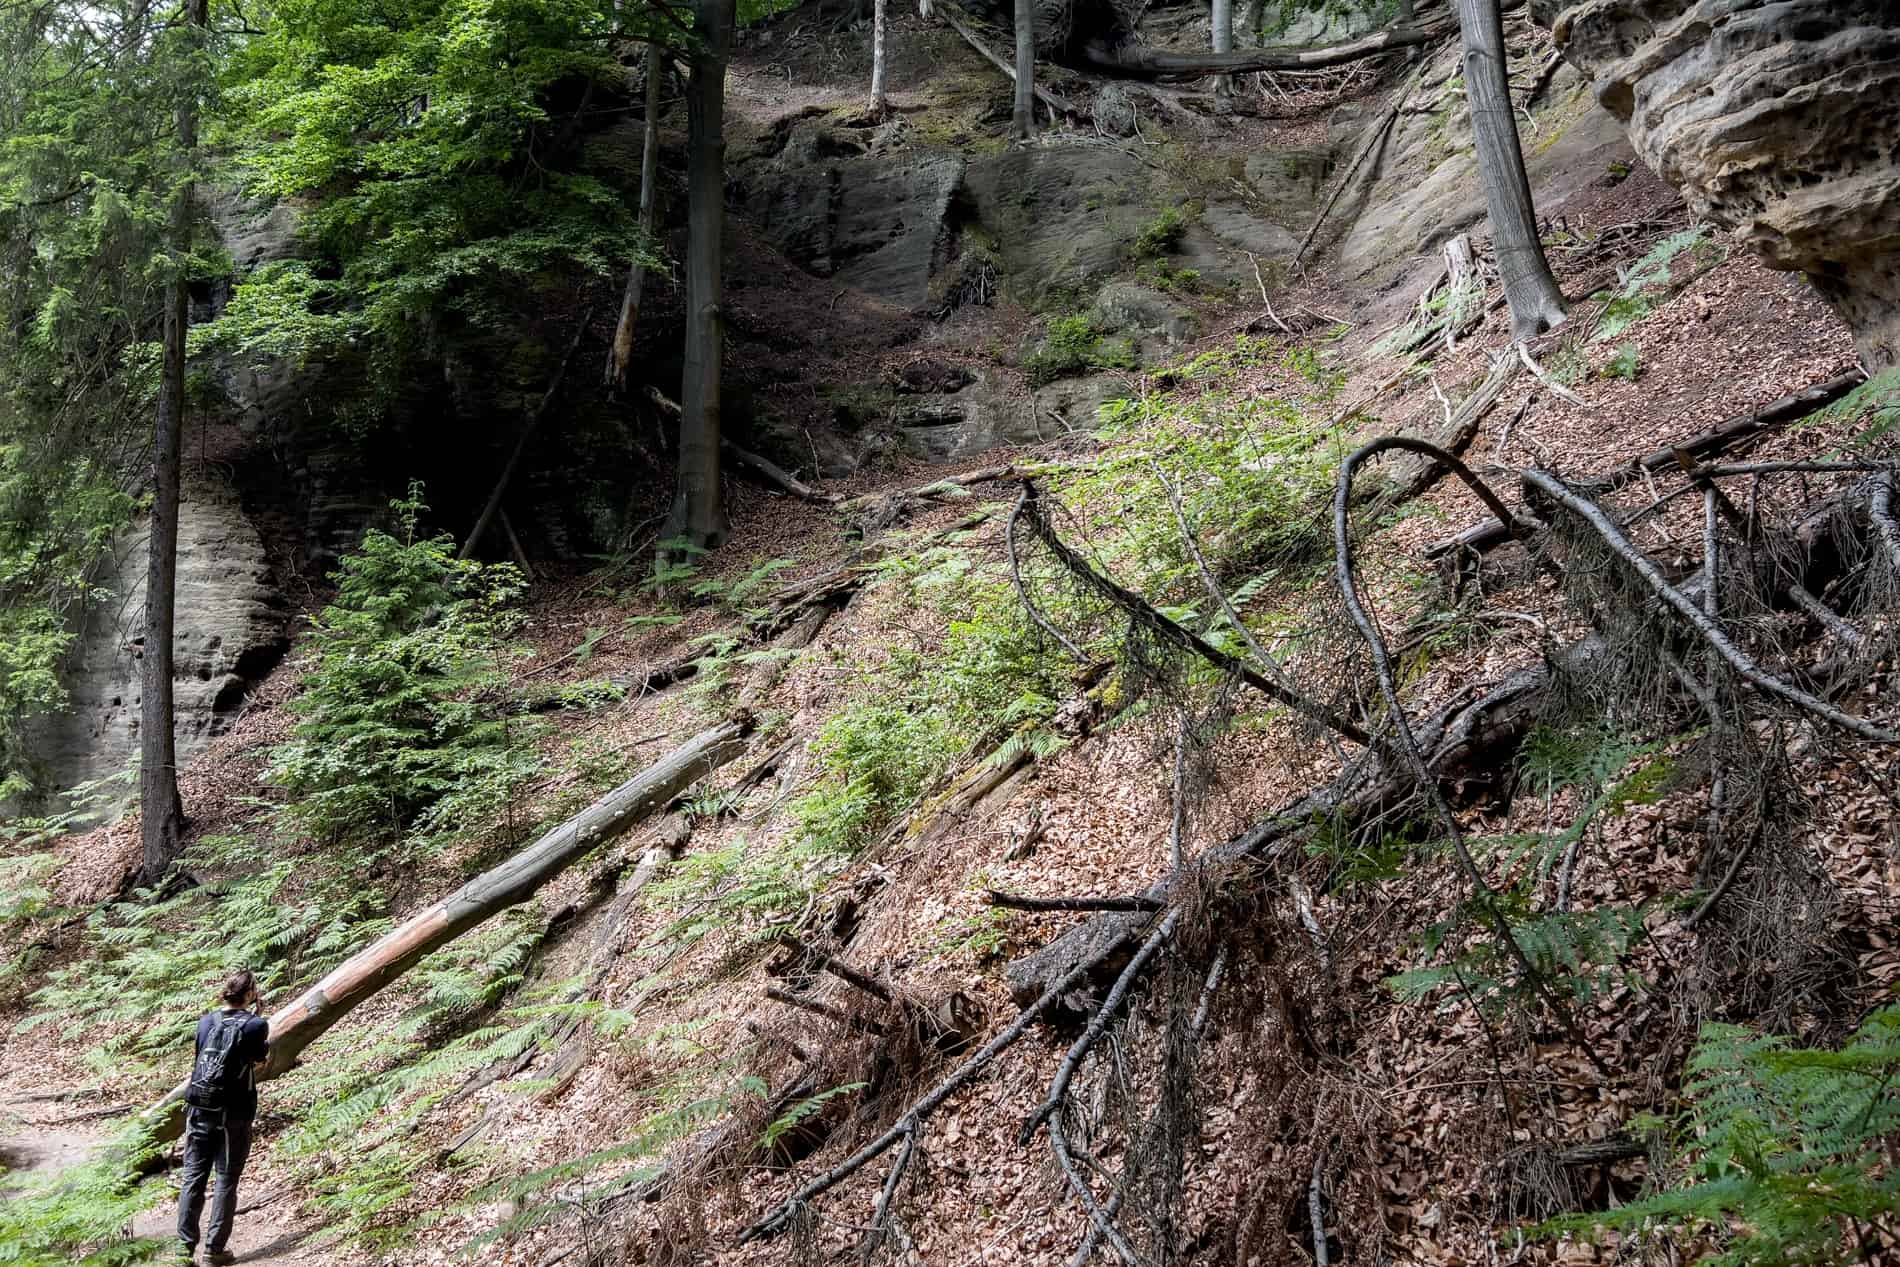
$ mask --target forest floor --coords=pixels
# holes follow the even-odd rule
[[[1673,1102],[1682,1052],[1699,1019],[1740,1013],[1745,989],[1665,901],[1695,887],[1707,795],[1688,782],[1602,826],[1576,876],[1584,900],[1657,902],[1628,988],[1602,997],[1584,1023],[1621,1075],[1604,1083],[1563,1039],[1526,1026],[1500,1058],[1487,1025],[1452,1002],[1402,1006],[1380,982],[1421,961],[1403,921],[1452,903],[1452,883],[1374,885],[1371,902],[1320,892],[1317,913],[1340,947],[1325,972],[1297,958],[1222,1005],[1204,1062],[1211,1103],[1180,1176],[1187,1190],[1177,1244],[1193,1262],[1311,1262],[1312,1234],[1299,1226],[1315,1152],[1300,1130],[1328,1121],[1351,1255],[1418,1263],[1609,1262],[1616,1249],[1572,1242],[1531,1247],[1508,1230],[1524,1211],[1497,1208],[1497,1166],[1539,1145],[1600,1139]],[[296,1169],[271,1154],[282,1105],[310,1092],[293,1080],[265,1090],[260,1146],[234,1245],[245,1263],[443,1263],[519,1204],[479,1193],[486,1182],[619,1144],[699,1069],[781,1078],[796,1047],[850,1047],[846,1028],[767,1001],[788,976],[766,947],[720,932],[680,944],[667,931],[704,913],[705,893],[671,891],[635,907],[602,999],[639,1016],[630,1039],[598,1043],[571,1086],[544,1097],[531,1069],[425,1115],[415,1138],[438,1151],[479,1123],[491,1124],[467,1164],[424,1167],[389,1219],[429,1219],[407,1247],[326,1246]],[[1689,250],[1637,322],[1604,339],[1593,300],[1687,224],[1674,194],[1640,166],[1546,211],[1579,245],[1553,255],[1574,319],[1530,351],[1578,400],[1521,373],[1485,416],[1466,453],[1481,468],[1598,473],[1854,366],[1848,333],[1797,277],[1764,269],[1741,243],[1709,239]],[[805,911],[814,925],[849,929],[849,954],[926,1001],[960,996],[990,1034],[1014,1014],[1001,966],[1082,920],[1062,913],[993,917],[984,889],[1048,895],[1137,893],[1167,867],[1173,717],[1160,711],[1039,757],[1019,780],[921,849],[874,849],[845,869]],[[1084,1235],[1084,1219],[1041,1148],[1015,1140],[1062,1058],[1068,1035],[1046,1033],[1017,1044],[933,1120],[920,1179],[902,1193],[916,1262],[1062,1264]],[[845,1261],[873,1208],[883,1171],[874,1165],[825,1198],[810,1237],[737,1248],[740,1227],[892,1118],[904,1097],[824,1120],[832,1137],[793,1168],[708,1169],[672,1199],[627,1215],[590,1204],[589,1194],[635,1164],[612,1160],[549,1188],[563,1205],[548,1223],[473,1251],[479,1261],[541,1267],[611,1234],[633,1260],[662,1262],[682,1246],[717,1263]],[[758,859],[791,844],[786,801],[811,785],[816,738],[903,650],[939,655],[955,622],[896,570],[828,620],[765,701],[794,756],[694,827],[688,859]],[[1790,1003],[1784,1023],[1808,1036],[1835,1036],[1900,977],[1891,929],[1900,909],[1900,829],[1891,806],[1849,762],[1793,754],[1813,798],[1788,838],[1813,852],[1834,896],[1821,917],[1846,999]],[[1392,297],[1354,295],[1328,282],[1322,265],[1274,306],[1335,314],[1352,328],[1310,349],[1345,377],[1329,405],[1335,428],[1361,436],[1434,426],[1512,344],[1500,309],[1417,373],[1379,350]],[[550,568],[533,589],[517,683],[548,686],[645,671],[734,623],[732,611],[707,603],[668,625],[628,625],[672,610],[634,583]],[[86,1028],[10,1035],[0,1058],[0,1163],[31,1174],[71,1164],[112,1123],[84,1116],[147,1088],[81,1064]],[[1333,756],[1282,712],[1247,712],[1211,746],[1188,852],[1224,840],[1338,769]],[[633,770],[729,702],[727,688],[676,687],[558,718],[533,797],[542,806],[586,798],[592,768]],[[813,577],[859,548],[833,510],[732,483],[733,540],[702,573],[729,591],[769,564],[773,586]],[[1541,658],[1540,622],[1562,619],[1546,596],[1513,581],[1466,627],[1418,660],[1406,696],[1426,707]],[[266,748],[286,734],[299,663],[293,654],[185,782],[188,814],[206,832],[246,822]],[[1366,542],[1364,565],[1380,616],[1395,631],[1414,618],[1422,547],[1482,517],[1468,493],[1445,480]],[[1338,996],[1312,1016],[1362,1036],[1349,1071],[1323,1060],[1281,1109],[1251,1060],[1315,991]],[[922,503],[896,528],[915,544],[986,508],[990,518],[949,543],[963,569],[1001,568],[1003,513],[1018,490],[990,483],[954,500]],[[851,495],[902,490],[1003,461],[1083,467],[1109,444],[1084,435],[941,467],[895,462],[824,489]],[[1092,1068],[1089,1114],[1114,1162],[1113,1100],[1152,1095],[1158,1070],[1142,1048],[1169,1000],[1150,998],[1115,1054],[1123,1069]],[[72,905],[99,900],[136,854],[136,833],[125,824],[65,843],[57,890]],[[1837,417],[1769,435],[1749,455],[1759,461],[1825,457],[1851,440],[1859,420]],[[1282,349],[1236,368],[1221,389],[1244,399],[1293,398],[1305,388]],[[1601,1207],[1638,1191],[1645,1163],[1629,1158],[1578,1176],[1572,1198]],[[311,1050],[312,1063],[349,1053],[402,1007],[381,998]],[[570,975],[603,915],[596,905],[535,966],[542,980]],[[1295,671],[1312,681],[1350,660],[1337,618],[1296,655]],[[1699,546],[1699,510],[1654,522],[1652,546],[1685,567]],[[1554,812],[1549,801],[1472,822],[1501,837]],[[545,910],[586,901],[591,874],[580,869],[540,896]],[[417,907],[445,886],[448,865],[406,876],[401,901]],[[1131,375],[1130,390],[1195,399],[1194,382]],[[1232,330],[1181,349],[1180,364],[1233,349]],[[1766,496],[1791,511],[1826,491],[1822,480]],[[827,88],[776,103],[792,110],[846,95]],[[1113,507],[1070,524],[1107,537]],[[1855,707],[1891,715],[1895,700],[1871,690]],[[623,861],[654,839],[645,828],[617,849]],[[156,1209],[135,1230],[162,1236],[169,1218]],[[1245,322],[1259,306],[1239,299],[1224,314]],[[860,1001],[799,980],[845,1009]]]

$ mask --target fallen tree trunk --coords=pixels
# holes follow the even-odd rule
[[[260,1082],[282,1075],[314,1040],[425,956],[504,909],[526,899],[582,855],[655,812],[706,775],[741,755],[751,721],[744,717],[722,722],[700,733],[537,840],[533,845],[474,879],[344,962],[270,1019],[270,1051],[256,1075]],[[161,1143],[182,1132],[184,1085],[180,1085],[146,1112]]]
[[[1447,17],[1418,25],[1397,25],[1357,39],[1318,47],[1282,46],[1239,50],[1226,53],[1184,53],[1165,51],[1134,43],[1113,46],[1103,41],[1091,41],[1082,47],[1083,58],[1090,64],[1105,70],[1144,77],[1195,76],[1256,72],[1322,69],[1448,38],[1456,33],[1456,22]]]

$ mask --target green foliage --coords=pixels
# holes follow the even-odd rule
[[[1618,378],[1632,382],[1636,380],[1642,372],[1639,353],[1635,345],[1626,343],[1620,346],[1613,357],[1606,363],[1601,372],[1605,378]]]
[[[1040,387],[1059,378],[1097,369],[1134,369],[1136,364],[1132,350],[1125,340],[1109,340],[1090,314],[1074,314],[1050,319],[1043,339],[1022,362],[1032,386]]]
[[[1695,276],[1672,277],[1672,262],[1686,251],[1699,263],[1698,273],[1722,259],[1721,249],[1707,240],[1705,228],[1697,227],[1667,236],[1622,274],[1618,289],[1592,296],[1605,304],[1592,339],[1596,342],[1604,342],[1617,337],[1645,318]]]
[[[1850,443],[1860,446],[1876,443],[1900,428],[1900,368],[1890,368],[1878,372],[1837,401],[1803,421],[1802,426],[1835,425],[1844,422],[1860,422],[1863,428]]]
[[[409,355],[448,322],[479,330],[507,328],[519,320],[520,297],[564,276],[604,277],[636,255],[649,258],[620,193],[584,168],[575,113],[554,109],[557,97],[587,102],[590,87],[621,81],[606,38],[610,16],[593,0],[524,4],[495,0],[435,0],[385,9],[356,0],[290,0],[275,7],[264,31],[246,41],[227,62],[221,141],[234,148],[254,195],[303,203],[302,226],[313,263],[267,266],[241,280],[230,311],[209,337],[254,352],[298,358],[367,339],[387,387]],[[623,15],[635,31],[658,18],[632,6]]]
[[[1158,259],[1172,253],[1178,246],[1190,222],[1190,214],[1178,206],[1172,206],[1163,209],[1143,225],[1129,246],[1129,253],[1136,260]]]
[[[1701,1260],[1722,1267],[1782,1267],[1839,1263],[1865,1256],[1865,1232],[1900,1213],[1900,1173],[1891,1165],[1890,1140],[1900,1128],[1900,1097],[1892,1093],[1900,1071],[1900,1004],[1875,1011],[1839,1050],[1799,1047],[1781,1036],[1764,1035],[1736,1025],[1705,1025],[1688,1063],[1687,1107],[1674,1123],[1675,1180],[1670,1187],[1608,1211],[1554,1220],[1542,1231],[1592,1234],[1600,1229],[1711,1238],[1722,1252]]]
[[[292,707],[300,718],[290,741],[274,750],[267,780],[294,795],[288,814],[316,839],[392,843],[406,831],[439,839],[493,820],[536,767],[519,721],[499,697],[518,617],[508,606],[522,586],[516,569],[455,558],[454,542],[446,536],[418,537],[421,492],[413,487],[408,498],[391,504],[400,536],[373,529],[337,572],[338,594],[315,623],[310,638],[316,658]]]
[[[6,1195],[0,1202],[0,1263],[12,1267],[120,1267],[157,1260],[165,1252],[175,1250],[176,1242],[168,1238],[129,1238],[124,1234],[135,1216],[176,1190],[161,1176],[140,1178],[140,1164],[158,1153],[146,1126],[134,1126],[114,1137],[89,1160],[47,1175],[13,1176],[0,1169],[0,1188]]]
[[[823,1109],[825,1105],[835,1098],[862,1090],[867,1084],[863,1082],[853,1082],[840,1085],[799,1100],[768,1124],[761,1137],[761,1145],[769,1151],[788,1133]]]

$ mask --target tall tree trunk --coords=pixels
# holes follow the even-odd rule
[[[734,0],[696,0],[695,25],[701,41],[692,54],[689,93],[689,242],[686,265],[686,325],[678,488],[663,540],[685,542],[709,550],[723,543],[729,533],[720,484],[722,317],[722,253],[724,162],[723,110],[724,82],[734,19]]]
[[[1463,64],[1481,180],[1484,189],[1502,283],[1511,312],[1514,336],[1522,341],[1561,324],[1566,315],[1565,302],[1542,249],[1510,95],[1499,0],[1454,0],[1465,50]]]
[[[1211,39],[1212,52],[1217,55],[1231,53],[1234,47],[1233,30],[1234,25],[1233,0],[1212,0],[1211,9],[1212,34]],[[1232,81],[1230,75],[1215,75],[1214,89],[1217,105],[1224,106],[1232,94]]]
[[[649,41],[646,51],[646,107],[638,215],[642,251],[648,249],[653,240],[656,218],[656,194],[660,90],[663,68],[662,50],[658,43]],[[603,385],[624,390],[633,347],[634,333],[641,303],[645,273],[644,257],[631,263],[615,333],[609,350]]]
[[[886,57],[887,0],[874,0],[873,11],[873,58],[869,105],[873,114],[881,117],[887,106],[885,91]]]
[[[140,780],[142,851],[137,881],[155,885],[176,861],[182,845],[184,815],[177,782],[173,691],[176,569],[181,473],[181,443],[185,398],[186,338],[189,321],[189,281],[184,264],[191,250],[194,186],[190,171],[197,159],[198,104],[195,96],[198,73],[195,65],[188,67],[176,114],[177,145],[187,173],[174,195],[167,233],[175,271],[165,288],[160,392],[157,403],[153,448],[154,498],[151,514],[141,671]],[[189,0],[186,9],[186,59],[195,63],[208,21],[208,0]]]
[[[1011,134],[1014,139],[1026,141],[1034,138],[1036,131],[1034,112],[1035,12],[1034,0],[1014,0],[1014,18],[1016,43],[1014,99]]]

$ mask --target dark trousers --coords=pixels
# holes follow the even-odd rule
[[[214,1252],[223,1250],[228,1241],[236,1205],[238,1184],[252,1143],[252,1121],[214,1111],[192,1108],[187,1111],[183,1172],[176,1234],[189,1251],[198,1244],[200,1218],[209,1177],[214,1170],[218,1180],[212,1200],[205,1247]]]

